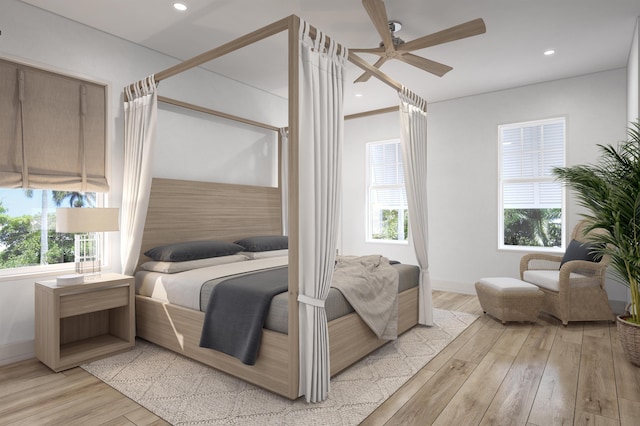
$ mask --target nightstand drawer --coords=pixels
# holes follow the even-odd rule
[[[129,285],[101,290],[64,295],[60,296],[60,318],[78,315],[86,313],[110,309],[129,305]]]

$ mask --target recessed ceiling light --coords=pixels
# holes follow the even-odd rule
[[[355,96],[356,97],[361,97],[364,95],[360,93],[356,93]]]
[[[176,10],[180,11],[184,11],[187,10],[187,6],[185,4],[181,3],[174,3],[173,6]]]
[[[544,51],[544,55],[546,56],[550,56],[555,54],[555,50],[551,49]]]

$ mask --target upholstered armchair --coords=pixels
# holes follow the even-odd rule
[[[520,277],[523,281],[537,285],[545,294],[543,300],[541,311],[546,312],[560,319],[565,326],[571,321],[597,321],[606,320],[614,322],[615,317],[611,310],[605,287],[605,279],[606,269],[610,261],[610,256],[603,256],[599,259],[595,259],[589,247],[588,238],[584,233],[586,223],[582,220],[573,230],[570,243],[564,256],[538,253],[528,254],[521,258],[520,267]]]

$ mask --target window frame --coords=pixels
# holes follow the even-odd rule
[[[561,243],[560,247],[527,246],[521,245],[508,245],[504,244],[504,191],[503,168],[503,154],[502,131],[505,128],[520,128],[538,126],[560,122],[564,125],[563,130],[562,167],[566,167],[567,155],[567,134],[568,120],[566,116],[557,116],[553,117],[519,122],[502,124],[497,126],[497,135],[498,167],[497,172],[498,194],[498,251],[511,251],[544,252],[557,254],[565,251],[566,247],[566,188],[552,176],[535,178],[513,178],[511,182],[535,182],[556,183],[560,186],[561,200],[560,205],[561,213],[560,217],[561,225]]]
[[[113,114],[111,106],[112,96],[112,82],[82,73],[42,63],[3,53],[0,57],[4,60],[29,67],[42,70],[43,72],[55,74],[73,79],[83,80],[91,84],[99,85],[104,87],[104,121],[105,125],[104,130],[105,139],[104,156],[104,172],[107,182],[112,182],[112,160],[111,156],[112,148],[112,121]],[[0,283],[17,279],[28,279],[53,276],[63,273],[75,272],[75,263],[68,262],[50,265],[40,265],[0,269]],[[119,259],[112,259],[111,252],[113,241],[112,233],[106,233],[102,239],[103,249],[102,269],[106,270],[113,266],[112,263],[117,263]],[[112,187],[108,192],[96,192],[96,207],[112,207],[110,203]],[[20,188],[0,188],[4,189],[22,189]]]
[[[365,227],[365,243],[403,245],[408,245],[411,231],[408,222],[406,239],[402,240],[380,239],[376,239],[372,238],[371,220],[372,220],[371,192],[372,188],[371,181],[371,161],[370,148],[379,145],[386,145],[395,144],[400,145],[400,138],[378,141],[372,141],[365,144]],[[406,188],[404,184],[396,184],[392,185],[384,185],[388,188],[398,188],[404,190],[406,199]],[[400,151],[399,163],[403,165],[402,153]],[[402,223],[404,228],[404,217]],[[408,205],[405,210],[408,212]],[[399,228],[401,222],[399,219]]]

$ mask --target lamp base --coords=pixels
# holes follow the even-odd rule
[[[56,281],[57,286],[64,286],[82,284],[85,282],[84,275],[80,274],[70,274],[66,275],[57,276]]]

